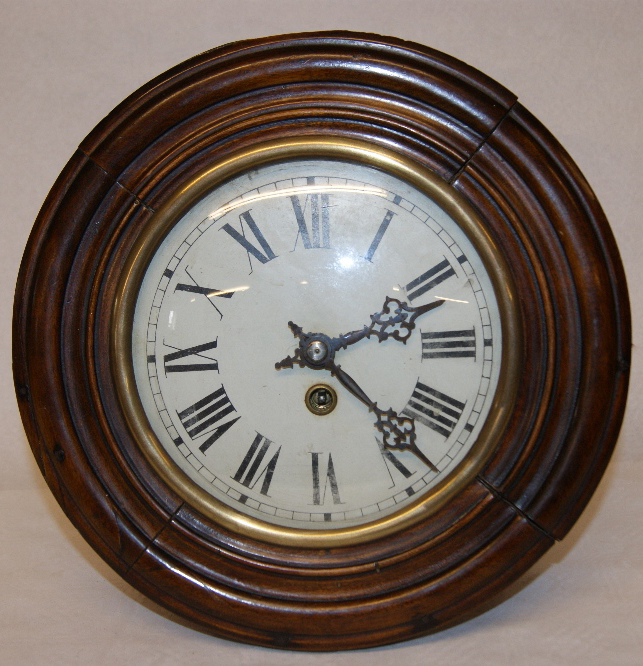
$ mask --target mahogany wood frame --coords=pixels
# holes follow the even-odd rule
[[[281,36],[230,44],[193,58],[160,76],[126,99],[84,140],[59,177],[44,204],[27,245],[17,284],[14,314],[14,375],[19,406],[33,453],[54,496],[87,541],[125,579],[150,598],[219,636],[274,647],[317,650],[360,648],[407,639],[458,621],[519,576],[571,528],[590,498],[605,469],[617,437],[625,406],[630,362],[630,314],[625,278],[612,234],[598,202],[572,160],[551,135],[503,87],[464,63],[422,46],[372,35],[336,32]],[[519,296],[524,362],[516,403],[500,445],[476,479],[438,513],[390,538],[343,548],[317,550],[270,545],[231,533],[202,517],[158,478],[127,429],[115,392],[109,346],[110,312],[126,253],[152,215],[175,190],[214,160],[255,143],[292,136],[330,136],[358,139],[388,148],[434,171],[465,196],[484,221],[511,268]]]

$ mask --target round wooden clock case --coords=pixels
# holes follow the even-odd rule
[[[592,191],[567,153],[508,90],[464,63],[420,45],[372,35],[336,32],[281,36],[229,44],[196,57],[163,74],[127,98],[82,142],[51,190],[32,231],[19,274],[14,309],[14,374],[19,407],[34,455],[54,496],[80,533],[112,568],[146,596],[221,637],[273,647],[315,650],[349,649],[385,644],[417,636],[463,620],[519,576],[572,528],[599,482],[615,444],[625,405],[630,357],[630,317],[625,278],[612,234]],[[502,370],[494,403],[470,453],[418,501],[374,520],[317,530],[272,523],[219,501],[215,492],[204,491],[161,446],[139,405],[130,352],[136,294],[150,261],[186,211],[236,177],[277,164],[295,165],[306,161],[333,160],[393,175],[452,215],[478,250],[498,297],[502,331]],[[337,385],[338,411],[311,416],[328,424],[358,392]],[[284,328],[284,356],[298,344],[287,326],[287,305],[275,325]],[[329,384],[341,375],[329,365],[318,379]],[[254,233],[255,267],[272,257],[260,250]],[[403,197],[388,194],[392,216]],[[385,446],[382,450],[420,460],[412,453]],[[441,310],[417,318],[420,330]],[[348,370],[351,350],[336,351]],[[372,259],[376,240],[360,259]],[[174,418],[185,424],[185,414],[176,408]]]

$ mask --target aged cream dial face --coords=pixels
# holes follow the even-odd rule
[[[146,271],[136,304],[132,340],[132,355],[137,388],[146,417],[161,446],[190,479],[217,500],[246,516],[279,526],[319,530],[365,525],[411,506],[461,467],[485,424],[499,381],[502,342],[500,312],[490,277],[478,252],[458,223],[424,193],[389,173],[348,161],[323,159],[283,161],[248,171],[215,188],[181,217],[160,245]]]

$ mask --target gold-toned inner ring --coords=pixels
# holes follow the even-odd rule
[[[130,253],[121,277],[113,307],[111,338],[113,377],[123,412],[133,437],[160,477],[189,504],[216,523],[243,535],[265,541],[296,547],[337,547],[361,543],[391,534],[430,516],[470,483],[489,457],[503,431],[514,402],[522,354],[514,284],[503,257],[472,208],[454,188],[430,171],[421,167],[411,160],[378,146],[356,140],[306,137],[268,142],[239,152],[208,168],[177,191],[147,224]],[[303,159],[334,159],[355,162],[383,170],[419,189],[447,213],[463,230],[480,256],[491,279],[500,312],[503,342],[499,383],[484,427],[468,454],[453,472],[413,503],[395,513],[359,526],[322,530],[293,528],[274,525],[246,515],[219,501],[190,479],[176,464],[165,450],[151,428],[137,392],[132,359],[132,328],[138,293],[147,269],[155,253],[171,229],[196,202],[221,183],[249,169],[270,163]]]

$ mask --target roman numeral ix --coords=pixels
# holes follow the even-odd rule
[[[218,364],[217,360],[203,355],[203,353],[217,347],[217,339],[213,341],[185,349],[174,348],[178,350],[164,355],[164,369],[167,376],[168,373],[202,371],[218,370]],[[190,359],[191,362],[181,363],[181,359]],[[197,363],[197,359],[203,359],[205,360]],[[167,347],[171,346],[164,343]]]
[[[448,438],[453,431],[465,407],[465,404],[418,381],[410,399],[402,414],[414,419],[422,424]]]

